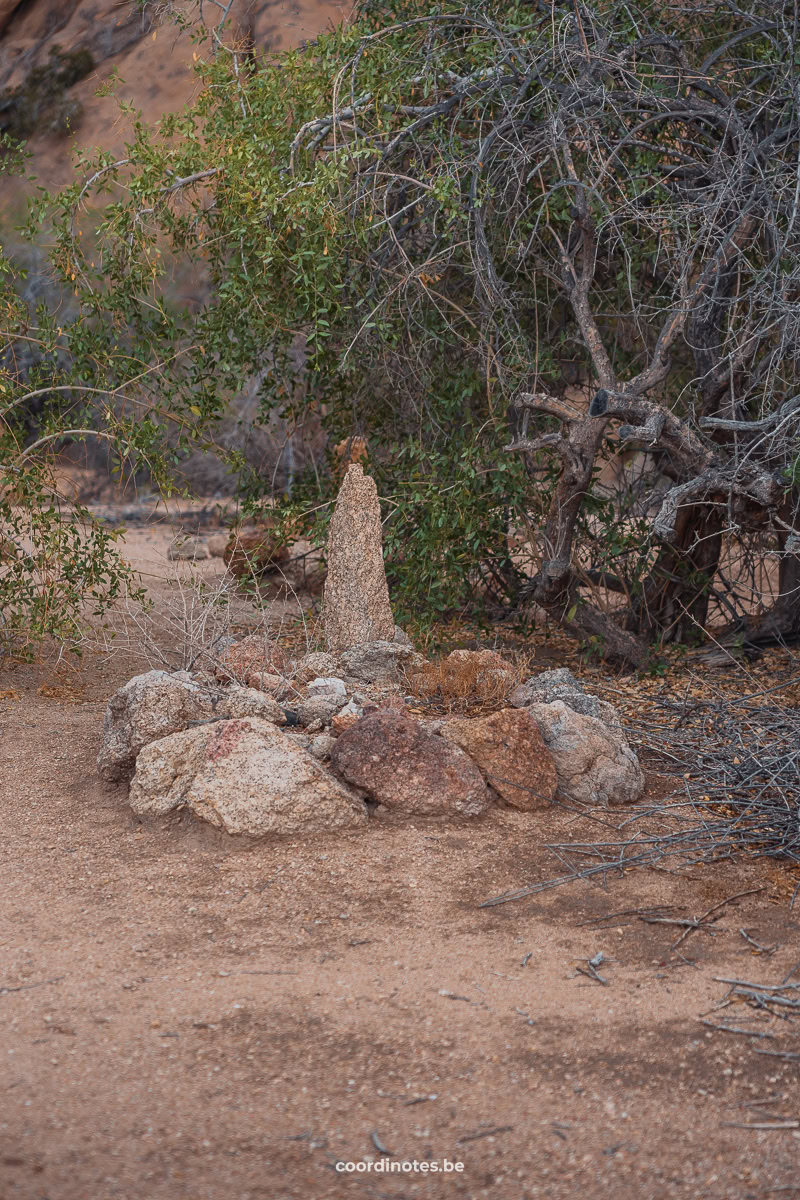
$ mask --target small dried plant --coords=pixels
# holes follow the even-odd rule
[[[216,578],[207,578],[183,564],[175,564],[157,591],[144,598],[133,593],[124,595],[112,614],[96,632],[95,640],[102,652],[131,655],[152,669],[201,671],[226,679],[246,682],[240,675],[257,670],[256,658],[263,659],[261,669],[268,672],[283,656],[276,649],[282,641],[298,642],[299,655],[313,648],[313,636],[301,604],[287,580],[287,592],[295,602],[290,609],[286,603],[266,600],[255,586],[243,591],[238,580],[228,571]],[[230,657],[231,647],[246,638],[263,649],[260,655],[246,654],[239,667]]]
[[[422,701],[431,709],[449,713],[468,713],[475,715],[497,711],[507,706],[510,694],[523,678],[525,667],[521,662],[502,659],[498,655],[489,653],[482,658],[472,654],[452,655],[424,665],[405,674],[404,684],[409,694]]]

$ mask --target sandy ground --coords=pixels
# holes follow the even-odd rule
[[[132,672],[126,661],[91,657],[67,686],[44,667],[18,667],[0,673],[0,791],[3,829],[0,920],[0,1195],[3,1200],[301,1200],[459,1196],[522,1200],[536,1196],[660,1200],[677,1196],[748,1200],[800,1193],[800,1130],[748,1131],[728,1124],[800,1119],[799,1062],[757,1053],[763,1049],[800,1052],[800,1022],[757,1026],[772,1039],[712,1032],[698,1020],[726,995],[720,976],[778,983],[800,957],[800,924],[763,865],[693,869],[691,877],[643,872],[603,887],[582,883],[504,906],[480,909],[481,900],[559,872],[545,842],[596,838],[596,828],[558,809],[543,815],[496,813],[472,823],[374,824],[359,833],[259,843],[227,839],[185,818],[140,825],[126,807],[124,791],[101,786],[94,769],[105,700]],[[691,915],[750,887],[764,890],[728,905],[715,936],[695,932],[673,953],[677,929],[623,915],[597,928],[591,918],[663,903]],[[450,1174],[341,1172],[336,1164],[380,1161],[386,1148],[393,1160],[464,1164]],[[136,550],[163,571],[163,552],[153,531],[135,534]],[[739,1007],[705,1018],[747,1028],[751,1010]],[[604,987],[575,970],[600,950]],[[755,956],[737,931],[743,927],[775,953]]]

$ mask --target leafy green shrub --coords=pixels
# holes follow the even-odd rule
[[[781,605],[772,615],[784,631],[800,626],[792,585],[800,496],[785,472],[797,453],[789,435],[796,384],[800,246],[796,217],[797,35],[789,4],[763,2],[630,6],[622,0],[536,5],[484,0],[385,0],[360,4],[351,23],[270,62],[235,50],[197,61],[201,91],[194,106],[149,128],[138,119],[122,160],[100,152],[81,161],[83,177],[57,199],[55,270],[76,293],[81,313],[69,334],[70,376],[136,399],[136,417],[111,422],[128,455],[157,457],[165,419],[183,428],[172,457],[215,423],[244,382],[258,376],[263,417],[316,415],[333,442],[362,435],[385,502],[388,566],[402,611],[424,622],[471,603],[534,601],[552,617],[613,659],[644,666],[649,639],[683,639],[705,624],[711,592],[723,594],[740,622],[746,615],[720,567],[724,537],[775,540],[781,554]],[[303,513],[313,533],[335,490],[335,474],[320,463],[294,486],[290,516]],[[176,256],[196,267],[210,298],[194,313],[174,312],[162,290]],[[641,464],[611,498],[599,479],[604,461],[622,450]],[[248,512],[273,499],[271,481],[251,475],[242,495]],[[529,566],[508,551],[507,527],[532,530]],[[31,217],[34,234],[48,207],[44,200]],[[568,389],[583,388],[583,408]]]
[[[49,639],[78,654],[84,641],[86,618],[103,616],[122,594],[144,601],[134,574],[115,549],[118,536],[81,505],[69,502],[56,488],[59,449],[91,440],[107,445],[112,468],[118,475],[143,465],[154,482],[169,490],[171,448],[164,437],[163,420],[181,427],[178,445],[189,446],[197,423],[165,410],[145,389],[155,372],[130,337],[111,338],[79,306],[74,317],[64,323],[61,303],[32,305],[23,298],[24,272],[0,251],[0,655],[31,656]],[[0,168],[25,165],[15,144],[5,138]]]

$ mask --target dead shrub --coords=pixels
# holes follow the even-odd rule
[[[405,675],[404,684],[409,694],[425,702],[427,707],[449,713],[489,713],[507,707],[510,695],[522,679],[525,670],[520,663],[502,659],[492,651],[466,653],[458,651],[437,661],[429,662]]]

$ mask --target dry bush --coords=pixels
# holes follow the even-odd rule
[[[570,882],[592,880],[607,884],[633,870],[658,870],[674,875],[709,863],[745,861],[749,859],[778,860],[780,873],[772,876],[775,891],[795,905],[800,892],[800,711],[793,689],[798,676],[793,663],[777,683],[772,682],[777,671],[759,681],[744,667],[735,676],[742,688],[703,685],[700,679],[688,679],[677,689],[659,685],[658,691],[631,690],[623,719],[632,746],[655,757],[663,781],[672,778],[676,790],[647,801],[606,825],[605,841],[553,844],[548,847],[558,861],[558,874],[483,901],[482,908],[518,900]],[[620,697],[617,689],[607,689],[608,698]]]
[[[284,602],[272,603],[264,599],[256,588],[245,594],[230,571],[217,579],[207,579],[194,572],[189,564],[175,564],[157,592],[146,598],[131,593],[124,596],[94,636],[94,647],[105,653],[123,653],[151,669],[200,671],[216,678],[246,682],[245,675],[283,663],[284,657],[277,644],[289,640],[298,656],[313,648],[312,637],[300,604],[287,581],[286,592],[297,602],[292,607],[302,620],[302,630],[296,631],[294,616]],[[231,647],[246,641],[259,643],[262,652],[254,657],[246,653],[239,664],[231,654]]]
[[[456,652],[435,662],[427,662],[420,668],[406,674],[404,684],[409,694],[425,702],[428,706],[445,712],[474,713],[493,712],[507,707],[510,695],[528,672],[522,661],[508,661],[491,651],[480,652],[483,657],[478,657],[473,653]]]

